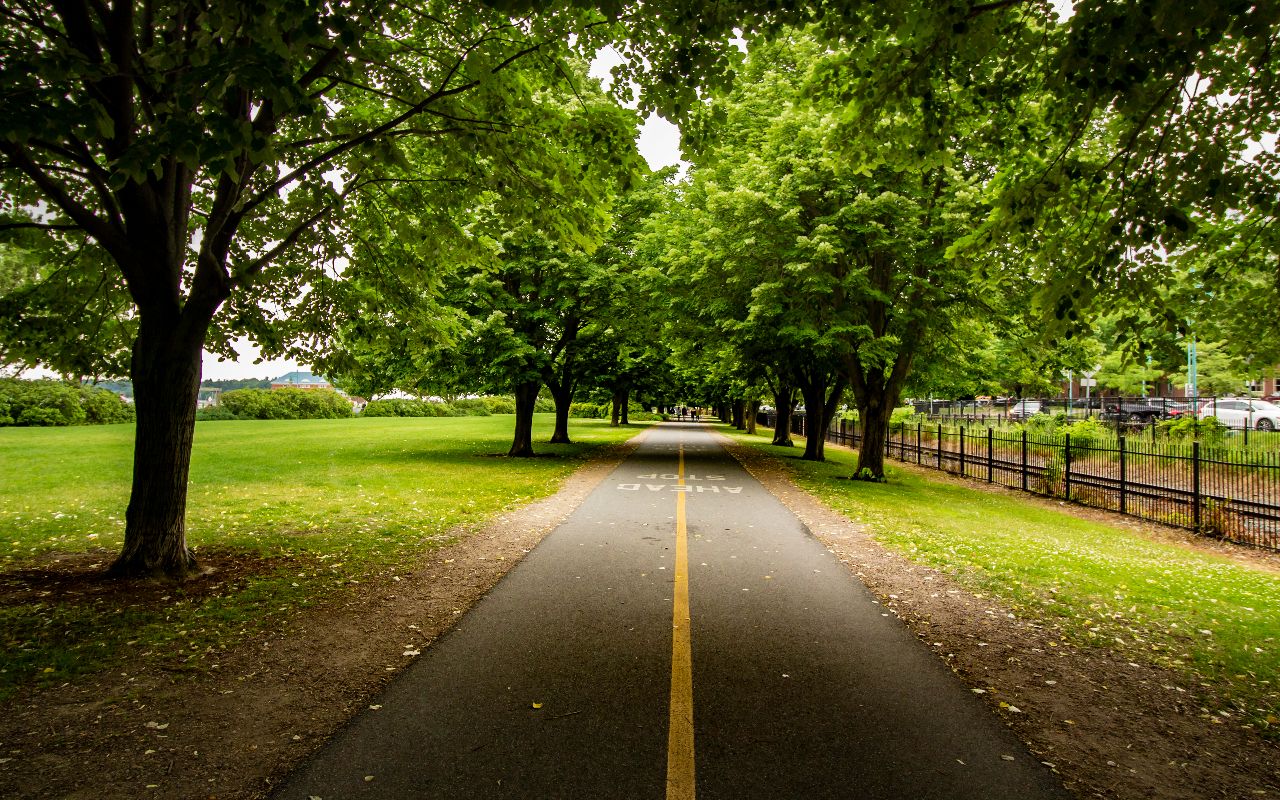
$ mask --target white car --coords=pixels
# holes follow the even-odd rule
[[[1026,419],[1036,414],[1044,413],[1042,407],[1041,401],[1024,399],[1017,402],[1008,409],[1008,417],[1011,419]]]
[[[1280,429],[1280,406],[1267,401],[1245,398],[1222,398],[1215,400],[1203,401],[1197,410],[1197,415],[1200,419],[1215,417],[1230,428],[1254,428],[1264,431],[1272,431]]]

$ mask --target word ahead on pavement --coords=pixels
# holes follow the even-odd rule
[[[727,455],[708,425],[665,423],[645,433],[642,445],[453,629],[413,662],[340,733],[288,779],[275,796],[287,800],[354,798],[524,798],[714,800],[858,798],[862,800],[1069,800],[1063,788],[995,716],[769,493]]]

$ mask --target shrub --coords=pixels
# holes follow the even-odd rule
[[[293,388],[275,390],[249,389],[235,390],[223,393],[220,404],[237,419],[322,419],[352,417],[351,403],[335,391],[323,389],[308,390]]]
[[[83,394],[80,387],[64,382],[46,379],[31,381],[16,379],[2,379],[0,383],[0,424],[23,426],[58,426],[80,424],[86,421],[87,415],[82,404]]]
[[[452,401],[450,405],[463,416],[488,416],[492,413],[489,409],[484,398],[463,398]]]
[[[554,400],[548,397],[539,396],[535,401],[534,409],[535,413],[553,413],[555,410]]]
[[[590,403],[571,403],[569,411],[569,416],[579,418],[610,418],[612,413],[612,407],[611,403],[600,404]]]
[[[1167,435],[1171,440],[1180,441],[1187,441],[1197,439],[1207,443],[1220,443],[1229,430],[1227,425],[1216,417],[1198,418],[1193,414],[1185,414],[1178,417],[1158,423],[1157,427],[1159,431]]]
[[[111,424],[132,422],[136,416],[134,406],[123,401],[120,396],[107,389],[94,387],[86,387],[82,390],[84,394],[83,405],[86,416],[86,422],[90,424]]]
[[[440,403],[415,399],[394,398],[371,401],[362,413],[363,417],[434,417],[460,416],[464,414],[447,403]]]
[[[240,419],[232,411],[224,406],[212,406],[196,410],[196,421],[218,421],[235,420]]]
[[[484,397],[480,399],[491,414],[514,414],[516,410],[514,398],[508,397]]]
[[[1077,447],[1084,449],[1094,448],[1099,446],[1108,434],[1108,429],[1095,418],[1085,418],[1060,427],[1057,433],[1070,435],[1073,449]]]
[[[1026,430],[1029,434],[1046,435],[1054,435],[1065,419],[1065,415],[1060,415],[1051,416],[1047,414],[1033,414],[1027,418],[1019,425],[1014,426],[1014,430]]]

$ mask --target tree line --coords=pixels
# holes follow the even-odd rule
[[[910,388],[961,381],[979,352],[996,362],[1070,360],[1080,336],[1104,323],[1132,358],[1162,357],[1189,332],[1236,349],[1247,336],[1259,357],[1280,356],[1274,325],[1259,332],[1256,319],[1277,307],[1275,153],[1255,148],[1277,129],[1271,44],[1280,10],[1265,4],[1200,0],[1084,3],[1065,21],[1043,0],[933,4],[916,0],[749,3],[412,3],[127,0],[95,4],[11,3],[0,10],[6,66],[0,79],[0,361],[45,364],[69,375],[130,375],[136,396],[134,475],[117,575],[186,575],[196,566],[184,537],[185,500],[202,348],[230,356],[233,339],[247,334],[269,355],[304,357],[348,390],[369,397],[392,387],[432,394],[512,393],[517,413],[511,455],[532,454],[531,412],[543,386],[556,403],[555,440],[567,440],[570,406],[581,387],[599,387],[626,410],[634,393],[794,403],[826,419],[849,391],[866,434],[858,475],[881,479],[880,442],[893,407]],[[680,121],[692,170],[687,182],[647,172],[633,145],[640,112]],[[611,96],[586,74],[589,57],[606,43],[623,55]]]

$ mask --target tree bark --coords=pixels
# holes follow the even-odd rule
[[[622,391],[620,410],[621,423],[624,427],[629,425],[629,389]]]
[[[758,399],[750,402],[747,408],[745,416],[746,428],[747,433],[753,435],[756,433],[758,411],[761,404]]]
[[[794,404],[794,388],[788,385],[783,385],[774,394],[774,399],[776,418],[772,444],[776,446],[789,447],[794,447],[790,429]]]
[[[567,444],[571,442],[568,430],[569,415],[573,397],[573,386],[567,382],[558,386],[550,387],[555,406],[555,425],[549,443]]]
[[[731,410],[733,427],[738,430],[744,430],[746,426],[745,419],[745,401],[740,399],[736,399],[732,401]]]
[[[881,481],[885,480],[884,467],[885,444],[893,408],[883,404],[883,397],[871,397],[866,405],[859,407],[859,422],[861,429],[861,443],[858,454],[855,478],[874,481]]]
[[[829,373],[815,375],[802,383],[801,390],[806,405],[806,423],[805,428],[806,444],[802,459],[821,462],[825,460],[825,436],[841,394],[845,386],[843,378],[837,377],[833,379]],[[833,384],[828,388],[827,380],[834,380]]]
[[[529,381],[518,384],[515,388],[516,416],[515,432],[512,445],[508,453],[508,457],[530,457],[535,455],[532,446],[532,430],[534,407],[541,385],[539,381]]]
[[[107,573],[116,577],[167,577],[180,580],[190,576],[199,567],[185,540],[185,512],[196,409],[201,373],[202,346],[207,324],[196,333],[184,333],[178,317],[156,322],[154,313],[140,319],[139,333],[133,348],[131,375],[134,387],[136,416],[132,487],[126,514],[125,538],[122,551]]]
[[[620,423],[622,409],[625,402],[625,395],[619,390],[615,390],[612,395],[611,422],[611,427],[618,427]]]

